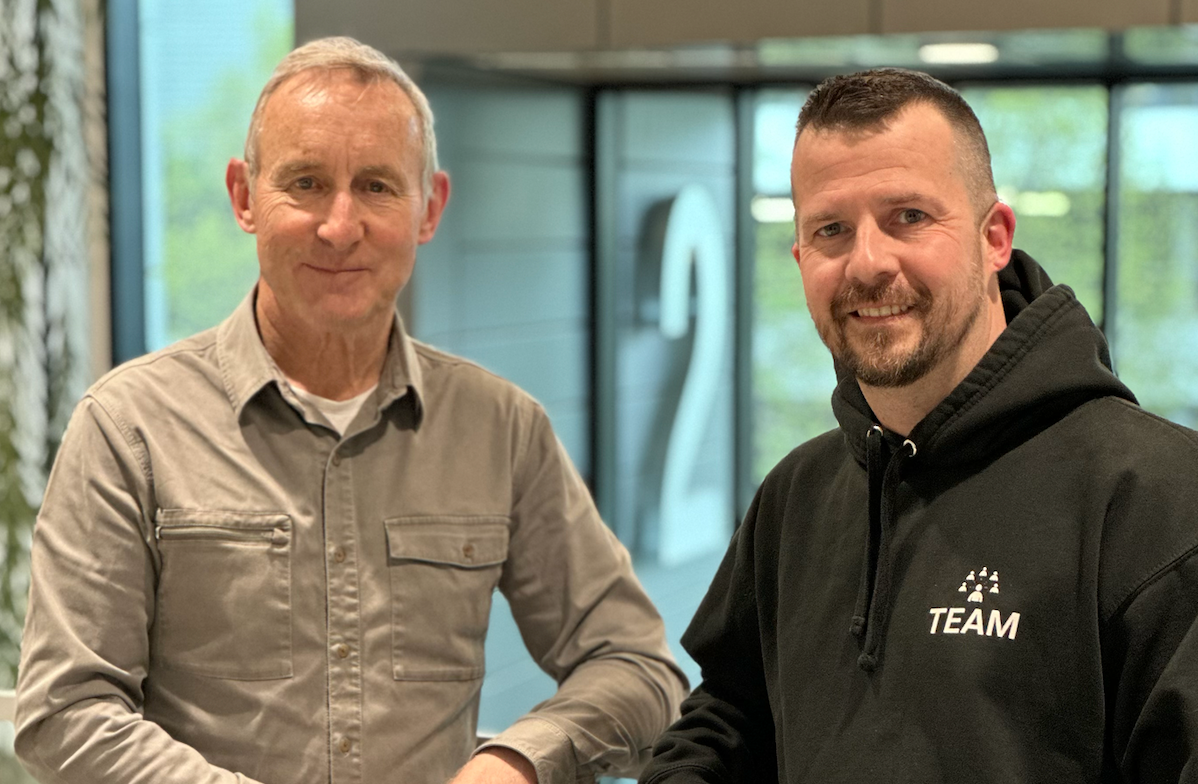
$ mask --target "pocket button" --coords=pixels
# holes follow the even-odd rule
[[[474,557],[476,552],[475,547],[472,543],[468,543],[463,546],[462,551],[464,557],[468,560],[472,560]]]

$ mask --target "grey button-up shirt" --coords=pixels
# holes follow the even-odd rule
[[[35,531],[31,591],[18,685],[17,752],[42,783],[85,782],[444,783],[473,752],[492,590],[505,593],[532,657],[560,683],[558,693],[494,739],[533,759],[541,784],[639,768],[653,740],[674,716],[686,685],[664,642],[662,623],[631,571],[628,555],[604,524],[537,402],[481,368],[406,338],[397,319],[378,388],[342,437],[291,392],[257,335],[251,297],[219,327],[115,369],[86,393],[66,431]]]

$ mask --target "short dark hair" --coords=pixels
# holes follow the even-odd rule
[[[912,104],[929,104],[940,112],[955,130],[965,180],[980,208],[993,202],[995,193],[989,148],[979,120],[968,104],[955,89],[925,73],[901,68],[879,68],[846,75],[838,75],[825,80],[812,91],[801,110],[797,124],[796,139],[806,130],[840,132],[873,132],[884,130],[892,118]]]

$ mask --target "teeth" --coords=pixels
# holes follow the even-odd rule
[[[862,308],[857,311],[859,315],[873,318],[890,316],[903,313],[910,309],[910,305],[902,306],[887,306],[876,308]]]

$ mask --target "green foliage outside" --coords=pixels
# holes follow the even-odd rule
[[[808,312],[798,267],[790,251],[795,238],[791,223],[758,223],[757,227],[754,296],[753,349],[753,436],[752,473],[755,481],[760,481],[776,463],[797,445],[837,425],[829,403],[835,380],[831,356],[820,339]]]
[[[166,334],[161,342],[172,342],[219,323],[245,297],[258,276],[254,238],[242,232],[234,220],[225,186],[225,169],[231,157],[243,158],[244,140],[257,96],[277,62],[292,48],[293,23],[264,4],[254,20],[258,49],[247,62],[230,63],[205,102],[167,120],[162,130],[166,219],[163,280],[167,302]]]
[[[1122,380],[1132,388],[1145,408],[1187,426],[1198,427],[1198,223],[1198,193],[1180,193],[1125,191],[1122,196],[1117,279],[1118,307],[1111,335],[1116,369]]]
[[[29,309],[40,304],[26,300],[28,290],[39,288],[32,279],[46,276],[45,257],[46,182],[55,143],[47,120],[52,112],[47,88],[50,63],[44,34],[21,37],[28,28],[17,19],[17,9],[0,6],[0,145],[0,265],[0,688],[11,689],[15,682],[28,581],[28,551],[38,500],[40,474],[47,466],[29,464],[29,443],[23,443],[17,405],[22,353],[43,336],[28,334],[26,319]],[[28,13],[36,18],[52,13],[52,2],[41,0]],[[55,439],[49,439],[47,453],[53,456]]]
[[[1017,213],[1015,247],[1027,251],[1044,267],[1055,282],[1069,284],[1096,323],[1102,321],[1104,210],[1107,152],[1108,95],[1102,86],[1027,86],[1003,88],[966,88],[962,92],[981,120],[990,147],[996,187]],[[1063,215],[1037,214],[1033,197],[1044,193],[1064,194],[1069,210]]]

